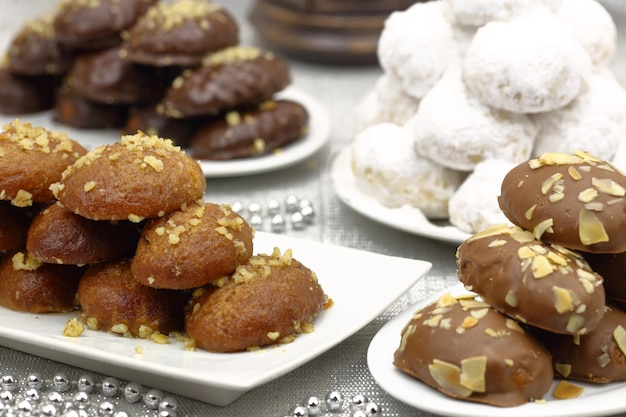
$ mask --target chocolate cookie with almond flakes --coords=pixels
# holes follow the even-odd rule
[[[576,152],[572,154],[548,153],[514,167],[503,179],[499,204],[506,217],[514,224],[533,233],[537,239],[561,245],[570,249],[594,253],[613,253],[626,252],[626,190],[626,176],[609,162],[603,161],[585,152]]]
[[[306,108],[299,103],[289,100],[268,100],[249,110],[232,110],[214,121],[210,121],[200,125],[189,141],[189,147],[192,154],[195,158],[207,160],[227,160],[262,155],[294,142],[306,135],[308,127],[309,116]]]
[[[586,334],[594,329],[604,314],[605,296],[602,277],[593,271],[581,255],[558,245],[545,243],[534,238],[532,233],[514,226],[501,225],[489,228],[467,239],[457,249],[457,271],[459,279],[467,289],[476,292],[488,303],[501,312],[524,323],[556,333],[575,335]]]

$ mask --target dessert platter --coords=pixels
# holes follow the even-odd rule
[[[201,168],[207,178],[242,176],[274,171],[293,165],[313,155],[323,147],[329,139],[331,123],[327,109],[315,98],[310,94],[295,86],[290,86],[278,94],[278,98],[296,100],[304,105],[309,112],[310,126],[306,135],[300,140],[282,148],[280,152],[271,153],[255,157],[220,161],[212,161],[204,160],[200,161]],[[70,137],[78,141],[90,150],[100,145],[113,143],[119,140],[120,131],[115,129],[77,129],[54,121],[50,111],[45,111],[39,113],[20,116],[16,118],[27,120],[34,125],[43,127],[47,129],[63,131]],[[0,126],[15,120],[16,116],[4,115],[0,114]]]
[[[429,271],[431,264],[424,261],[399,258],[267,233],[257,232],[255,240],[259,253],[271,253],[274,246],[291,248],[295,256],[315,270],[320,282],[333,301],[333,306],[322,312],[315,322],[315,330],[307,334],[302,334],[291,343],[275,345],[258,350],[224,354],[198,350],[194,351],[184,350],[183,343],[158,344],[145,339],[123,337],[102,331],[86,331],[79,337],[63,337],[64,325],[77,313],[57,314],[28,314],[0,308],[0,345],[120,378],[131,380],[215,405],[226,405],[253,388],[284,375],[328,350],[359,330],[378,315]],[[393,273],[394,279],[381,286],[377,277]],[[331,257],[341,258],[343,262],[331,263],[319,261]]]
[[[367,355],[368,365],[373,377],[384,390],[399,400],[409,405],[435,414],[449,416],[488,417],[505,415],[513,417],[584,417],[617,414],[626,411],[626,406],[621,400],[626,393],[626,384],[619,382],[601,385],[585,383],[577,381],[576,385],[584,386],[584,393],[579,397],[560,401],[547,395],[545,402],[535,402],[504,409],[488,405],[453,399],[418,381],[395,368],[392,362],[394,353],[398,346],[402,329],[409,320],[415,311],[436,300],[444,293],[459,295],[467,293],[462,284],[457,284],[418,303],[401,313],[385,325],[372,340]]]
[[[468,238],[470,234],[462,231],[445,220],[439,221],[434,221],[426,217],[420,209],[409,205],[396,208],[386,206],[382,204],[375,198],[364,192],[356,185],[354,174],[351,167],[351,148],[344,148],[333,159],[330,172],[336,194],[342,202],[356,211],[372,220],[396,229],[417,235],[452,243],[459,244]]]

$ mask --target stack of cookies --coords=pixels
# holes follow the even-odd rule
[[[20,115],[52,109],[55,121],[76,128],[119,128],[126,134],[134,134],[139,130],[171,139],[178,145],[190,148],[195,158],[217,160],[248,157],[268,153],[303,137],[308,128],[308,111],[299,103],[274,97],[291,83],[290,69],[285,61],[271,53],[239,44],[239,27],[232,15],[219,4],[206,0],[131,0],[120,3],[114,0],[81,1],[77,0],[62,0],[54,11],[25,23],[9,44],[0,75],[0,113]]]

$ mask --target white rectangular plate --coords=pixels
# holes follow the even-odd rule
[[[424,261],[393,257],[279,235],[257,232],[254,242],[256,253],[271,253],[275,246],[282,251],[292,248],[293,256],[315,272],[325,292],[334,301],[334,305],[321,313],[314,323],[315,332],[299,335],[293,343],[268,347],[254,352],[218,354],[200,350],[186,352],[180,342],[161,345],[142,339],[127,338],[103,332],[86,330],[82,336],[74,338],[62,336],[65,323],[77,313],[38,315],[16,312],[0,307],[0,344],[11,348],[112,376],[140,383],[169,392],[216,405],[227,405],[249,390],[285,374],[321,354],[355,333],[381,313],[431,269],[431,264]]]

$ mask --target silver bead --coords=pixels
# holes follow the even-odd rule
[[[264,221],[262,216],[258,214],[257,214],[250,216],[249,222],[250,226],[251,226],[256,229],[261,229]]]
[[[94,389],[95,383],[94,378],[90,375],[84,375],[79,378],[77,382],[77,386],[78,390],[84,392],[88,393],[92,393]]]
[[[41,417],[55,417],[57,414],[57,408],[52,404],[45,404],[41,409]]]
[[[163,393],[159,390],[155,389],[151,389],[145,394],[144,399],[144,404],[149,408],[154,410],[158,409],[160,401],[161,401],[163,397]]]
[[[326,402],[327,406],[330,411],[337,411],[341,409],[343,405],[343,395],[338,391],[330,391],[326,396]]]
[[[315,396],[311,396],[307,398],[306,397],[304,404],[306,407],[308,411],[308,415],[311,416],[316,416],[321,415],[322,411],[322,402],[319,397]]]
[[[117,395],[120,383],[119,382],[116,378],[110,377],[105,377],[102,383],[102,394],[105,396],[109,397]]]
[[[176,399],[175,398],[170,396],[166,396],[160,401],[159,406],[159,410],[164,411],[176,411],[178,407],[178,403]]]
[[[311,207],[312,205],[309,199],[304,198],[300,200],[298,204],[299,208],[302,209],[306,207]]]
[[[358,395],[353,396],[351,400],[351,410],[354,411],[360,409],[364,408],[363,407],[368,401],[367,397],[361,394],[356,394]]]
[[[278,214],[274,216],[273,216],[271,220],[271,230],[272,232],[277,233],[284,232],[285,228],[285,221],[282,215]]]
[[[88,393],[81,391],[77,391],[74,395],[72,400],[75,407],[82,409],[86,408],[90,403],[90,398]]]
[[[308,224],[310,224],[314,221],[315,214],[314,210],[312,206],[308,206],[310,207],[304,207],[300,209],[300,212],[303,217],[304,221]]]
[[[240,214],[243,212],[244,208],[243,204],[241,202],[237,201],[230,204],[230,209],[236,213]]]
[[[141,385],[132,381],[125,386],[123,394],[126,401],[133,403],[138,401],[141,397]]]
[[[115,415],[114,413],[113,417],[129,417],[128,413],[124,411],[117,411],[119,412],[115,412]]]
[[[26,415],[30,415],[32,412],[34,408],[30,401],[24,400],[22,400],[17,403],[16,407],[18,412],[20,412],[17,414],[21,416]]]
[[[0,391],[0,402],[4,403],[8,403],[13,401],[14,397],[13,393],[10,391],[2,390],[4,391]]]
[[[251,202],[250,204],[249,202],[247,209],[248,213],[252,215],[255,214],[262,214],[262,209],[261,205],[257,202]]]
[[[176,411],[170,410],[162,410],[158,412],[158,417],[177,417],[177,415]]]
[[[25,398],[32,402],[38,402],[41,398],[40,393],[38,390],[33,388],[30,388],[26,390],[24,394]]]
[[[57,405],[62,405],[64,402],[63,395],[58,392],[54,391],[50,391],[47,396],[47,400],[52,404]]]
[[[291,214],[291,222],[293,229],[297,230],[301,230],[305,228],[305,224],[303,216],[300,212],[296,212]]]
[[[68,409],[63,413],[63,417],[82,417],[80,412],[78,410],[72,409]]]
[[[285,198],[285,209],[288,213],[292,213],[296,211],[297,211],[299,202],[298,198],[294,195],[290,195]]]
[[[52,382],[53,388],[53,389],[58,392],[63,392],[67,391],[70,387],[70,381],[66,374],[63,372],[59,372],[54,375]]]
[[[292,411],[290,415],[292,416],[290,417],[308,417],[309,415],[307,408],[302,406],[296,406]]]
[[[373,402],[367,402],[364,406],[364,410],[367,416],[369,417],[380,416],[382,415],[382,411],[378,404]]]
[[[267,213],[270,215],[274,215],[280,213],[281,209],[281,203],[276,199],[269,199],[267,203]]]
[[[44,381],[40,374],[36,373],[32,373],[27,376],[27,386],[30,388],[36,389],[37,390],[41,390],[44,386]]]
[[[18,386],[19,385],[17,380],[14,376],[10,375],[3,375],[0,379],[0,389],[4,390],[5,391],[13,391],[17,390]]]
[[[367,416],[364,411],[365,410],[358,409],[360,410],[357,410],[352,413],[352,417],[367,417]]]
[[[111,416],[113,415],[115,411],[115,407],[114,406],[111,402],[107,401],[104,401],[99,403],[98,410],[98,415],[101,416]]]

